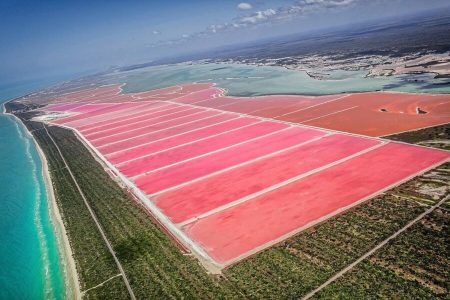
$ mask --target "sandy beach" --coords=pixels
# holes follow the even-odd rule
[[[51,220],[54,225],[54,227],[58,241],[58,245],[61,251],[62,257],[62,263],[66,266],[64,274],[67,285],[66,295],[68,298],[81,299],[81,293],[79,281],[75,263],[67,234],[56,200],[49,170],[48,169],[48,163],[44,154],[41,148],[33,138],[42,162],[43,176],[45,183],[47,195],[47,199],[49,200],[49,207],[51,216]]]

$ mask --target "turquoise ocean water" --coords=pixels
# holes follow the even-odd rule
[[[48,202],[43,178],[41,161],[33,141],[21,125],[12,117],[0,113],[0,210],[1,214],[0,221],[0,299],[61,299],[65,298],[67,288],[65,286],[65,269],[62,264],[53,225],[50,220]],[[10,87],[0,86],[0,103],[12,98],[25,94],[37,88],[44,86],[47,83],[29,83]]]

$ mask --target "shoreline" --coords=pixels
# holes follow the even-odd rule
[[[51,175],[48,168],[48,163],[45,155],[35,139],[33,138],[42,163],[42,173],[46,187],[47,199],[50,200],[49,207],[51,218],[51,222],[54,226],[58,247],[63,251],[60,251],[62,258],[61,260],[66,267],[63,273],[65,274],[64,278],[67,283],[66,286],[68,289],[65,294],[70,298],[77,299],[81,299],[81,291],[75,261],[73,257],[73,253],[70,245],[68,237],[56,199],[53,186],[51,180]]]
[[[56,199],[46,156],[38,143],[32,134],[25,125],[18,117],[11,113],[6,112],[5,101],[2,105],[2,109],[1,113],[5,115],[11,116],[22,126],[33,141],[41,161],[42,169],[42,174],[46,192],[48,211],[49,209],[50,222],[52,223],[60,255],[60,263],[64,266],[63,270],[65,286],[66,287],[65,296],[71,299],[81,299],[81,289],[75,262],[69,240]]]

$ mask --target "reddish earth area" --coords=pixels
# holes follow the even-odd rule
[[[364,201],[385,190],[450,159],[449,152],[387,141],[376,137],[450,122],[450,95],[428,95],[389,93],[367,93],[321,96],[268,96],[244,98],[224,96],[224,91],[211,84],[189,84],[139,93],[121,94],[120,86],[109,86],[63,95],[41,110],[48,112],[46,118],[50,123],[71,128],[133,189],[138,189],[140,195],[155,214],[164,216],[162,220],[169,228],[179,228],[171,232],[182,241],[187,241],[193,251],[221,268]]]
[[[414,94],[378,92],[321,96],[309,96],[281,95],[253,97],[235,97],[225,96],[223,90],[208,83],[201,84],[189,84],[138,93],[121,94],[121,85],[111,85],[63,95],[53,100],[54,103],[46,108],[48,110],[90,113],[94,116],[116,110],[127,104],[122,102],[141,103],[142,112],[138,111],[137,115],[151,112],[151,105],[166,105],[168,110],[172,103],[186,104],[261,117],[302,124],[334,130],[370,136],[382,136],[448,123],[450,118],[450,95]],[[124,116],[122,121],[132,117],[133,108],[117,113]],[[153,103],[158,100],[171,103]],[[121,120],[118,116],[117,121]]]

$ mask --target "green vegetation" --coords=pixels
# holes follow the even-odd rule
[[[448,267],[450,263],[448,248],[450,241],[450,212],[444,209],[438,209],[433,212],[396,239],[369,259],[365,261],[318,294],[318,298],[330,299],[340,297],[374,299],[382,298],[401,299],[426,299],[447,298],[450,291],[450,271]]]
[[[4,104],[5,110],[7,113],[16,112],[25,112],[32,109],[36,109],[42,106],[42,105],[31,103],[26,104],[16,101],[10,101],[5,103]]]
[[[208,275],[195,259],[182,253],[176,245],[140,206],[112,179],[71,131],[56,127],[47,127],[50,133],[57,143],[84,193],[95,212],[128,276],[132,289],[138,299],[173,298],[232,299],[257,298],[289,299],[298,298],[312,290],[403,226],[448,193],[447,185],[450,164],[446,164],[342,214],[224,270],[223,276]],[[448,273],[444,267],[448,262],[448,212],[441,210],[439,216],[423,222],[393,243],[376,253],[369,262],[365,262],[317,295],[328,298],[355,298],[366,294],[373,297],[408,298],[415,296],[442,298],[449,292]],[[54,146],[40,123],[25,121],[45,152],[48,159],[59,206],[70,238],[83,290],[94,287],[120,273],[111,257]],[[87,299],[121,299],[129,297],[120,275],[85,293]]]
[[[82,295],[83,299],[128,299],[129,295],[122,277],[119,276],[111,279],[103,284],[99,286],[95,286],[85,292],[83,296]]]
[[[388,139],[410,143],[412,143],[430,147],[438,148],[448,150],[450,150],[450,124],[443,125],[422,129],[415,131],[406,132],[385,137]]]

